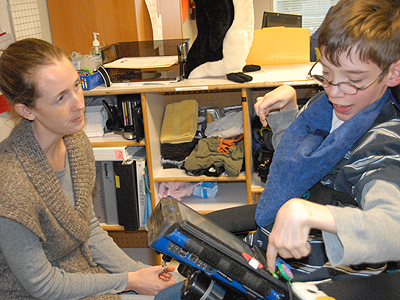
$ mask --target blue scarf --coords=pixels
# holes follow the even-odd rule
[[[275,152],[266,184],[258,203],[256,213],[256,222],[261,227],[265,227],[273,222],[280,207],[289,199],[301,197],[304,193],[323,178],[345,155],[356,141],[365,133],[372,124],[389,98],[391,93],[387,91],[381,98],[351,118],[330,134],[333,107],[326,94],[325,94],[313,103],[296,118],[286,131]]]

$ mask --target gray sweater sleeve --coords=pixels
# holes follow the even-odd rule
[[[88,244],[93,256],[95,262],[105,268],[108,272],[113,273],[132,272],[148,266],[138,261],[132,259],[122,250],[119,247],[108,234],[106,231],[101,228],[99,223],[93,211],[92,215],[91,226],[91,234],[89,239]]]
[[[61,269],[52,266],[46,257],[39,238],[26,228],[18,223],[6,218],[0,217],[0,248],[7,262],[13,273],[26,290],[35,298],[52,300],[57,299],[79,299],[100,294],[121,292],[126,286],[128,278],[128,273],[104,274],[94,274],[68,273]],[[95,258],[101,256],[101,253],[94,251]],[[110,269],[119,269],[115,265]]]
[[[271,129],[273,134],[272,137],[272,142],[274,149],[276,149],[283,135],[286,130],[296,117],[298,112],[297,108],[292,110],[284,112],[273,112],[269,114],[266,118]]]
[[[357,208],[345,207],[328,206],[335,218],[337,225],[337,236],[323,231],[323,236],[328,257],[332,265],[336,266],[340,265],[357,264],[365,262],[372,263],[387,261],[395,261],[400,260],[400,188],[394,183],[381,180],[374,180],[365,185],[362,195],[361,204],[362,209]]]

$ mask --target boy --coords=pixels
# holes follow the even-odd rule
[[[274,143],[278,143],[266,185],[257,206],[256,219],[260,229],[246,240],[265,247],[268,239],[267,252],[268,269],[275,270],[276,257],[300,259],[309,256],[322,258],[314,249],[315,244],[309,242],[310,232],[321,231],[327,257],[332,266],[385,263],[400,260],[400,114],[389,88],[400,84],[400,5],[399,1],[375,0],[341,0],[329,13],[321,26],[318,41],[321,56],[322,74],[314,65],[308,74],[326,90],[309,102],[298,115],[295,90],[288,86],[282,86],[258,99],[254,108],[264,126],[268,122],[274,133]],[[294,119],[286,131],[287,124]]]

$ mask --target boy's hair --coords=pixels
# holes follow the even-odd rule
[[[29,108],[33,108],[35,104],[35,100],[40,96],[37,87],[36,76],[38,71],[43,67],[54,64],[56,61],[60,61],[64,58],[69,58],[67,54],[57,47],[45,41],[38,39],[30,38],[11,43],[3,53],[0,58],[0,89],[11,105],[13,106],[18,103],[23,104]]]
[[[373,62],[383,70],[393,63],[400,59],[400,1],[394,0],[341,0],[333,7],[332,7],[321,25],[318,37],[318,46],[322,54],[326,57],[329,62],[337,66],[341,65],[339,56],[345,52],[348,56],[353,51],[359,54],[361,60],[365,62]],[[386,73],[385,71],[382,78]]]

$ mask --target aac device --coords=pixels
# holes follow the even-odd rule
[[[289,299],[290,285],[273,276],[266,268],[265,258],[259,248],[250,246],[237,237],[177,200],[170,197],[161,199],[148,220],[148,232],[149,246],[157,251],[173,258],[183,264],[204,272],[223,285],[232,287],[241,292],[249,299]]]

